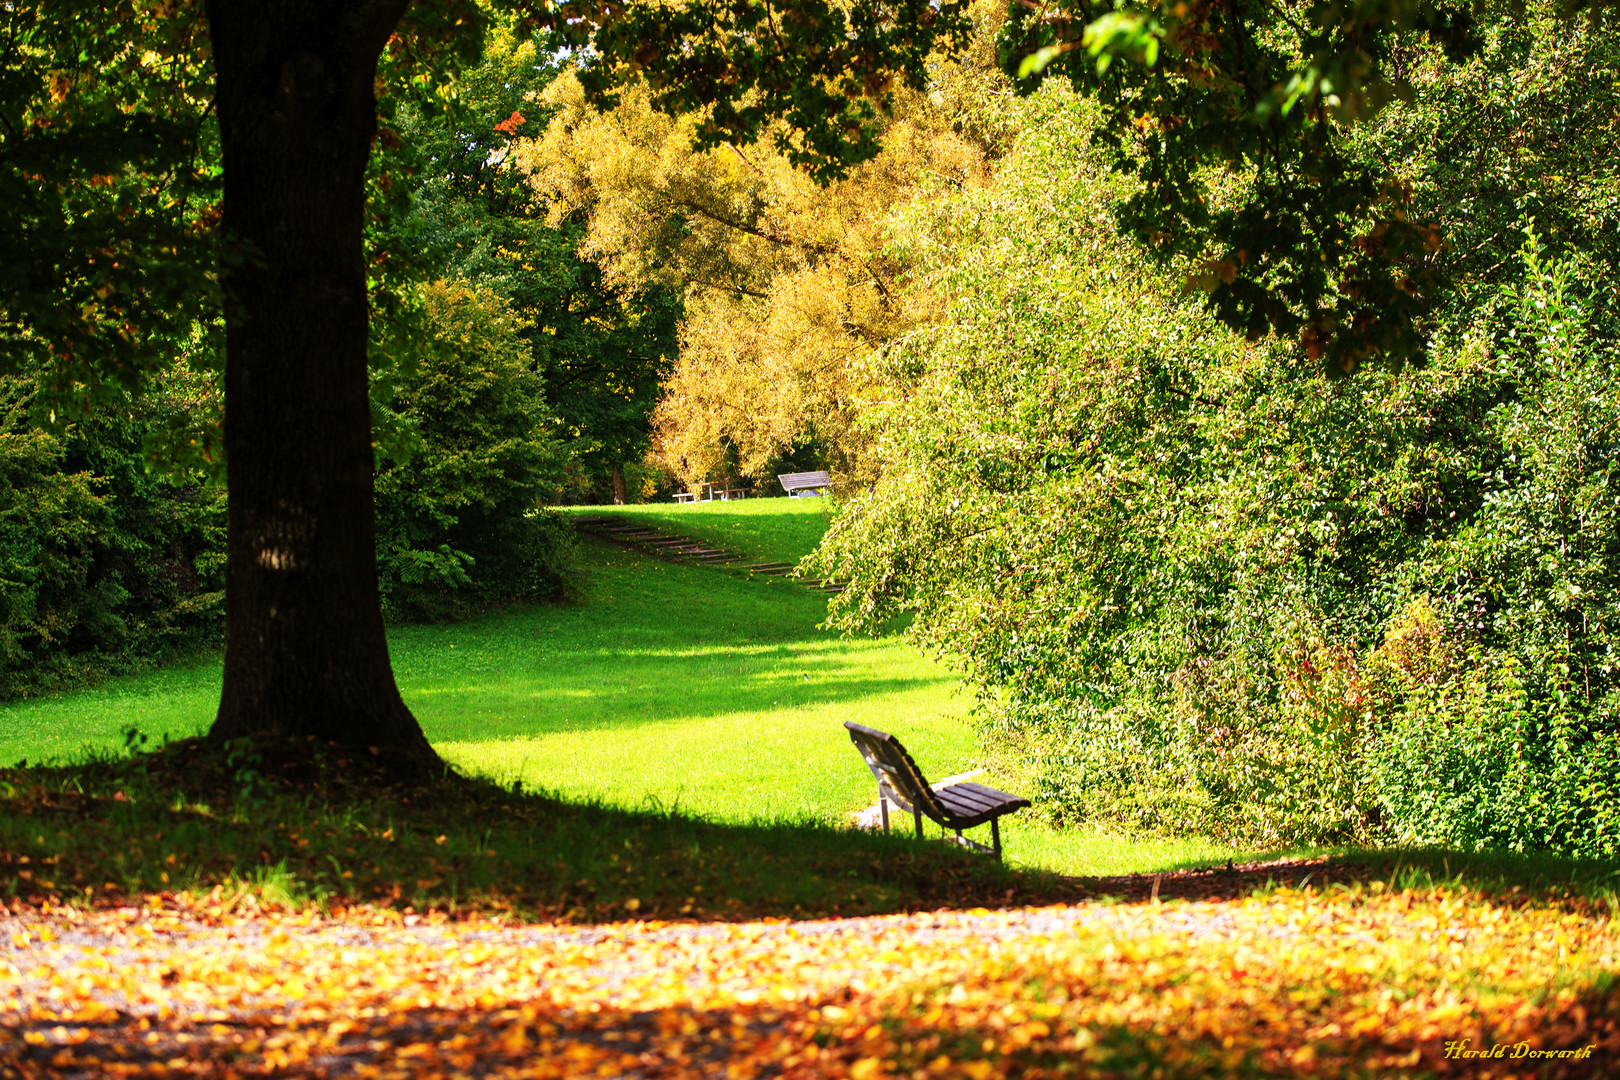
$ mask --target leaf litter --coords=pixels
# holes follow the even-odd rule
[[[155,893],[121,907],[18,906],[0,922],[0,1075],[21,1077],[450,1076],[796,1077],[1301,1076],[1600,1076],[1620,1072],[1620,995],[1613,978],[1620,946],[1607,913],[1588,906],[1505,900],[1453,883],[1414,891],[1374,882],[1222,898],[941,911],[835,919],[723,923],[639,921],[590,926],[410,914],[382,907],[268,909],[221,894]]]

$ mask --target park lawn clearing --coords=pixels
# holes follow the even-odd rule
[[[577,798],[601,798],[619,805],[676,807],[726,821],[815,817],[832,821],[870,801],[871,780],[841,727],[844,719],[891,724],[903,718],[924,752],[950,773],[970,767],[975,752],[966,699],[954,693],[954,677],[898,638],[846,640],[815,627],[825,608],[824,596],[789,581],[745,578],[587,539],[590,600],[578,609],[532,609],[471,640],[463,628],[409,628],[412,648],[396,666],[403,693],[443,757],[469,772]]]
[[[576,605],[509,608],[463,622],[395,627],[389,640],[401,693],[442,755],[458,767],[502,784],[628,809],[676,809],[730,824],[811,821],[839,827],[875,800],[875,786],[841,725],[851,719],[899,735],[932,779],[967,771],[980,763],[966,695],[958,692],[955,674],[897,637],[843,639],[816,626],[825,617],[825,596],[794,582],[672,561],[582,537],[586,597]],[[204,659],[66,695],[0,705],[0,763],[68,761],[121,751],[130,728],[153,744],[206,731],[217,707],[221,672],[219,661]],[[1241,853],[1194,838],[1130,840],[1098,831],[1048,829],[1026,812],[1001,822],[1009,862],[1062,873],[1113,874],[1242,858]],[[827,499],[779,499],[612,509],[685,534],[725,534],[731,547],[755,559],[793,562],[809,550],[826,524]],[[751,540],[731,535],[740,521]]]

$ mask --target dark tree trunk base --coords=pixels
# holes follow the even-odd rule
[[[401,699],[392,673],[377,589],[367,352],[369,315],[363,241],[366,166],[376,127],[375,81],[378,58],[407,0],[213,0],[208,4],[224,170],[224,229],[247,253],[223,268],[226,293],[227,621],[224,688],[211,738],[293,743],[311,738],[385,756],[407,776],[443,775],[443,765]]]
[[[345,746],[310,737],[283,737],[259,734],[233,739],[212,732],[199,742],[198,751],[212,762],[222,753],[277,786],[307,794],[316,792],[328,800],[362,802],[379,797],[385,790],[422,788],[438,784],[464,781],[428,748],[431,759],[392,747],[367,747]]]

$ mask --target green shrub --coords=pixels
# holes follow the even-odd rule
[[[33,389],[28,380],[12,378],[3,382],[5,417],[0,432],[0,694],[13,695],[51,689],[169,657],[217,641],[222,615],[224,552],[224,493],[200,478],[179,481],[147,473],[143,463],[141,423],[129,416],[90,415],[56,435],[30,424],[24,409]]]
[[[882,358],[912,392],[872,416],[884,471],[876,486],[846,502],[818,556],[818,570],[852,582],[834,605],[834,623],[853,630],[910,611],[913,636],[963,666],[991,747],[1026,773],[1050,816],[1270,844],[1385,840],[1613,856],[1620,848],[1615,818],[1620,547],[1620,353],[1603,298],[1615,295],[1613,269],[1550,260],[1532,234],[1517,261],[1441,326],[1426,366],[1331,381],[1280,342],[1247,343],[1225,332],[1115,237],[1083,107],[1051,94],[1032,101],[1021,145],[992,186],[925,209],[898,245],[955,302],[950,323]]]
[[[422,291],[428,336],[419,356],[401,369],[391,407],[398,424],[413,437],[415,448],[408,460],[380,462],[376,482],[379,581],[386,613],[393,619],[441,619],[501,600],[563,598],[571,590],[572,530],[554,513],[541,508],[545,495],[560,483],[563,455],[550,431],[552,419],[513,318],[498,297],[463,284],[441,282]]]

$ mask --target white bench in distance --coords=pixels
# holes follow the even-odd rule
[[[824,496],[831,487],[830,474],[824,470],[798,473],[778,474],[778,480],[788,497]]]

